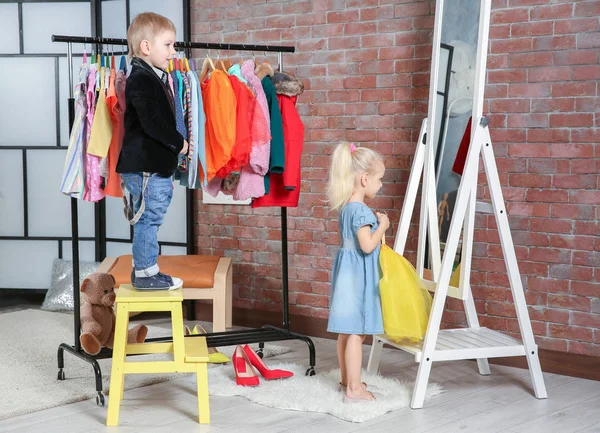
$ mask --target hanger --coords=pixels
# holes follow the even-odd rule
[[[186,71],[189,72],[193,69],[191,67],[190,69],[190,64],[188,59],[186,56],[185,61]],[[191,64],[193,68],[193,61]]]
[[[83,62],[84,64],[87,63],[87,48],[85,42],[84,44],[84,49],[83,58]]]
[[[180,72],[182,73],[186,73],[185,64],[184,60],[185,60],[183,52],[181,52],[180,55],[179,63],[180,67]]]
[[[114,50],[114,46],[111,46],[111,69],[114,70],[115,70],[115,63]]]
[[[207,54],[204,60],[199,78],[200,83],[201,82],[205,81],[204,80],[210,72],[215,70],[215,66],[213,62],[210,58],[209,56],[209,52],[207,50]]]
[[[215,69],[221,70],[227,74],[228,74],[228,70],[225,66],[224,61],[220,59],[218,59],[215,63]]]
[[[127,68],[127,62],[125,56],[126,55],[122,55],[121,57],[120,66],[120,70],[126,72]]]

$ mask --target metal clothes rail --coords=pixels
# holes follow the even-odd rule
[[[288,285],[287,207],[281,207],[281,213],[283,316],[283,327],[279,328],[267,325],[259,329],[221,332],[205,334],[208,347],[217,347],[242,344],[259,343],[259,355],[263,356],[262,351],[265,342],[299,339],[307,343],[309,350],[309,367],[305,374],[311,376],[315,374],[316,357],[314,344],[309,337],[290,331]],[[98,405],[104,405],[104,396],[102,392],[102,373],[97,360],[112,357],[112,351],[105,348],[97,355],[91,356],[82,350],[79,339],[81,324],[80,314],[79,247],[78,206],[77,199],[71,197],[72,253],[73,263],[74,327],[74,345],[63,343],[59,346],[57,355],[58,361],[58,380],[65,380],[64,365],[64,355],[65,351],[91,364],[95,374],[97,395],[96,400]],[[68,109],[70,130],[74,121],[74,115],[72,43],[99,45],[127,45],[126,39],[53,35],[51,41],[67,43],[67,48],[69,87]],[[279,69],[282,70],[282,53],[295,53],[295,46],[254,45],[219,43],[191,42],[175,42],[176,48],[236,51],[279,52]],[[192,249],[193,237],[188,232],[188,252]],[[156,338],[147,340],[148,342],[167,341],[171,338]]]

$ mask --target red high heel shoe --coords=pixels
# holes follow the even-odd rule
[[[263,360],[256,354],[250,346],[245,345],[243,350],[247,358],[251,363],[253,367],[255,367],[266,380],[271,380],[287,378],[293,376],[293,373],[289,371],[278,369],[271,369],[267,367]]]
[[[237,346],[232,357],[233,364],[236,377],[236,384],[242,386],[258,386],[260,382],[258,375],[252,366],[242,346]]]

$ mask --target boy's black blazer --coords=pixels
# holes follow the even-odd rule
[[[173,101],[168,83],[163,83],[151,66],[141,59],[136,58],[132,59],[132,70],[126,82],[126,109],[124,117],[124,133],[123,144],[116,170],[119,173],[146,172],[157,173],[164,176],[171,176],[175,171],[178,164],[178,155],[184,144],[184,139],[177,130]]]

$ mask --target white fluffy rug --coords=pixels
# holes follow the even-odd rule
[[[55,313],[30,309],[15,312],[0,314],[0,420],[57,406],[92,398],[96,395],[93,370],[91,365],[65,352],[65,381],[57,381],[57,350],[60,343],[73,343],[73,314]],[[125,381],[125,389],[131,389],[180,377],[182,374],[165,374],[163,375],[129,375]],[[149,326],[149,338],[171,335],[170,324],[167,318],[162,325]],[[103,374],[103,390],[108,391],[111,359],[98,360]],[[286,347],[266,344],[264,353],[267,357],[291,351]],[[219,349],[229,356],[233,353],[233,346]],[[148,360],[165,355],[139,357],[139,360]]]
[[[280,368],[293,371],[295,375],[290,379],[271,381],[261,380],[259,387],[244,387],[236,385],[232,365],[220,366],[209,370],[209,394],[216,396],[242,396],[253,402],[269,407],[297,411],[328,413],[342,420],[354,422],[363,422],[409,405],[413,384],[399,381],[396,379],[370,374],[363,370],[362,380],[372,387],[376,400],[372,402],[344,403],[342,393],[339,388],[340,373],[339,369],[322,372],[317,372],[317,376],[309,377],[304,375],[306,366],[273,362],[267,364],[272,368]],[[437,384],[429,384],[426,395],[427,398],[441,393],[443,389]]]

